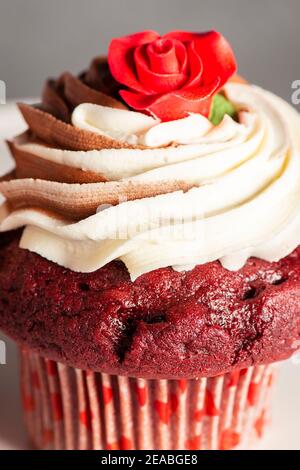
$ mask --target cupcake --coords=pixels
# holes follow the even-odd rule
[[[300,343],[300,321],[298,295],[300,287],[300,203],[299,115],[293,108],[272,93],[247,83],[236,75],[236,63],[231,47],[221,34],[213,31],[204,33],[172,32],[160,37],[155,31],[147,31],[111,40],[107,58],[96,58],[88,69],[77,77],[67,73],[46,82],[40,105],[18,104],[29,130],[7,143],[15,161],[15,171],[0,181],[0,192],[6,197],[0,212],[0,328],[17,342],[20,348],[22,397],[26,424],[32,444],[40,449],[229,449],[250,447],[262,436],[269,421],[269,400],[277,362],[290,357]]]

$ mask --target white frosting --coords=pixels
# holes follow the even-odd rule
[[[119,109],[88,103],[84,103],[77,106],[73,111],[71,120],[73,125],[76,127],[96,133],[107,137],[132,144],[138,143],[140,136],[153,126],[159,123],[160,121],[141,113]]]
[[[229,170],[241,161],[241,153],[246,157],[259,146],[264,130],[259,128],[258,117],[247,113],[241,113],[242,125],[237,123],[227,116],[219,126],[210,130],[205,137],[199,138],[199,143],[141,150],[137,149],[109,149],[86,151],[72,151],[50,148],[37,144],[30,143],[18,145],[18,147],[41,158],[69,166],[101,174],[108,180],[114,181],[131,179],[129,180],[148,178],[155,180],[170,179],[174,178],[170,172],[184,171],[183,175],[186,180],[194,180],[200,183],[206,175],[216,176],[217,172],[221,174]]]
[[[227,116],[218,127],[205,126],[201,115],[198,137],[196,132],[198,116],[192,115],[183,120],[166,123],[149,122],[150,128],[141,117],[130,124],[133,135],[157,145],[170,140],[178,142],[193,142],[179,145],[142,150],[120,149],[85,152],[69,152],[31,144],[20,146],[43,158],[103,173],[109,180],[162,181],[177,179],[197,182],[199,186],[185,193],[180,191],[159,196],[121,203],[117,206],[105,208],[96,214],[77,223],[63,222],[33,209],[26,209],[0,215],[2,221],[0,229],[5,230],[26,226],[20,245],[75,271],[92,272],[113,259],[123,259],[133,279],[148,271],[170,265],[178,269],[186,269],[195,265],[219,259],[227,269],[239,269],[251,255],[270,261],[276,261],[287,255],[300,244],[300,116],[290,105],[270,93],[249,85],[231,84],[226,86],[227,95],[241,111],[239,125]],[[130,139],[130,134],[121,118],[112,133],[101,108],[99,120],[93,110],[93,126],[111,137],[115,131]],[[84,108],[84,117],[90,116],[89,108]],[[112,110],[125,115],[131,111]],[[83,122],[77,117],[76,123]]]
[[[72,114],[72,124],[76,127],[86,130],[133,145],[137,144],[150,147],[159,147],[169,145],[173,143],[181,144],[196,143],[200,142],[202,137],[206,135],[213,127],[210,121],[205,117],[199,114],[191,114],[187,117],[182,119],[161,123],[160,121],[141,113],[130,111],[111,108],[88,103],[83,103],[76,107]]]

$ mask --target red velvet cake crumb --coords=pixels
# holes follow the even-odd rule
[[[289,357],[294,351],[295,342],[300,339],[300,247],[287,257],[274,264],[253,258],[238,272],[227,271],[218,261],[197,266],[191,271],[177,272],[170,268],[155,270],[140,277],[133,283],[123,262],[115,261],[92,273],[76,273],[52,263],[33,253],[18,247],[20,231],[0,235],[0,327],[23,346],[27,346],[47,357],[75,367],[114,374],[138,376],[148,378],[187,378],[213,376],[248,366],[276,361]]]

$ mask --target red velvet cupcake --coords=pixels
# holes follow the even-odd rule
[[[15,172],[0,182],[0,190],[7,199],[0,211],[0,327],[20,344],[22,371],[21,379],[25,417],[30,437],[38,449],[227,449],[247,447],[260,438],[269,419],[269,397],[274,374],[274,363],[290,357],[298,345],[300,327],[298,297],[300,286],[300,212],[299,114],[273,94],[248,84],[235,76],[236,66],[232,50],[223,36],[216,32],[200,33],[173,32],[161,37],[152,30],[112,40],[107,58],[97,59],[77,78],[68,73],[46,83],[41,105],[19,105],[29,130],[8,143],[16,163]]]

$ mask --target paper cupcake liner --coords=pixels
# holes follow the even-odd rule
[[[274,365],[252,367],[213,378],[205,378],[190,380],[150,380],[109,375],[76,369],[43,358],[29,351],[21,351],[21,383],[24,413],[27,429],[34,446],[40,449],[64,449],[127,450],[131,449],[190,450],[202,450],[246,448],[257,438],[261,438],[269,418],[269,397],[274,374]]]

